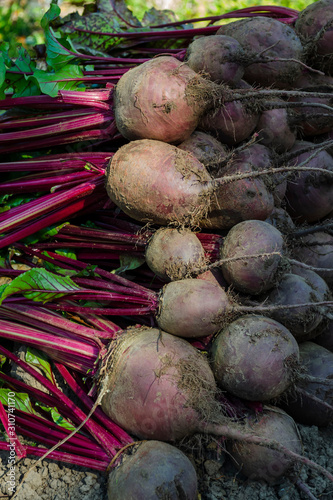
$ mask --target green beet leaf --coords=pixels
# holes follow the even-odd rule
[[[45,303],[45,302],[62,297],[80,290],[80,287],[73,282],[69,277],[58,276],[42,268],[34,268],[29,270],[17,277],[11,282],[0,287],[0,305],[7,296],[19,293],[29,299]]]
[[[28,346],[25,353],[25,360],[28,364],[34,368],[38,369],[38,371],[46,377],[49,381],[55,385],[55,382],[51,366],[49,362],[46,354],[42,352],[37,349]]]

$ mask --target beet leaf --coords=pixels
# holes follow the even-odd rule
[[[13,294],[20,293],[26,298],[36,301],[48,302],[46,301],[59,298],[69,293],[73,293],[81,289],[80,287],[73,282],[69,277],[58,276],[42,268],[33,268],[19,276],[9,283],[0,286],[0,305],[3,301],[3,300]]]

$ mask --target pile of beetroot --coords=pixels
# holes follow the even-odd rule
[[[43,206],[34,201],[27,207],[0,214],[1,246],[11,245],[11,257],[0,272],[18,287],[3,289],[0,309],[1,337],[28,343],[29,330],[32,344],[49,354],[69,384],[67,369],[74,372],[73,388],[100,403],[104,417],[97,417],[115,436],[108,490],[110,500],[164,498],[195,500],[198,496],[196,472],[190,461],[177,447],[181,440],[199,432],[222,436],[228,452],[245,476],[274,484],[288,474],[310,498],[314,498],[308,487],[296,479],[300,464],[312,467],[333,482],[333,474],[303,455],[296,423],[320,426],[333,425],[333,332],[332,328],[333,238],[333,136],[333,0],[319,0],[301,12],[284,18],[284,9],[272,9],[271,16],[253,9],[250,16],[223,25],[210,34],[192,37],[185,54],[160,54],[124,72],[110,95],[105,94],[99,104],[112,100],[112,111],[101,110],[100,117],[120,143],[113,151],[46,155],[21,165],[12,161],[13,169],[29,172],[25,180],[38,183],[43,161],[50,163],[48,190],[54,183],[52,171],[60,161],[68,180],[50,194],[43,194]],[[21,282],[32,280],[46,263],[57,285],[31,284],[29,297]],[[21,239],[60,220],[65,223],[46,239],[30,244]],[[144,441],[134,454],[118,453],[124,447],[133,452],[132,440]],[[77,325],[79,317],[86,330],[69,332],[69,319]],[[76,250],[76,260],[56,251],[64,248]],[[68,350],[71,342],[77,342],[77,353],[72,360]],[[69,277],[57,297],[60,276]],[[26,265],[27,272],[14,266],[15,262]],[[84,390],[81,376],[89,380]],[[52,347],[52,334],[58,339]]]

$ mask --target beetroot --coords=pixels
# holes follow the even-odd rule
[[[228,102],[217,108],[207,112],[202,118],[199,123],[199,128],[216,136],[220,142],[229,146],[234,146],[238,144],[249,137],[256,127],[259,119],[260,114],[252,110],[248,104],[241,101],[233,100],[235,101]]]
[[[117,128],[124,137],[130,140],[141,139],[155,139],[172,143],[178,143],[188,138],[197,126],[200,116],[212,103],[214,94],[207,81],[202,78],[185,64],[170,56],[162,56],[150,60],[131,69],[122,76],[117,85],[114,94],[114,110]]]
[[[216,387],[213,374],[205,357],[186,341],[152,328],[127,330],[119,339],[109,360],[109,370],[102,381],[100,396],[102,410],[123,428],[140,438],[174,441],[198,432],[204,432],[226,437],[230,439],[244,441],[279,451],[293,460],[298,461],[322,472],[333,481],[332,475],[317,464],[295,452],[292,444],[290,449],[276,440],[256,435],[249,426],[241,426],[222,416],[222,409],[214,398]],[[284,437],[279,436],[278,440],[285,443]]]
[[[292,97],[288,100],[291,102],[301,103],[301,106],[294,108],[291,122],[299,131],[304,137],[311,137],[331,132],[333,125],[333,116],[331,110],[332,100],[331,96],[332,88],[330,85],[317,85],[316,88],[309,87],[302,89],[304,93],[302,97]],[[314,91],[323,94],[327,93],[327,97],[317,97],[311,94],[307,98],[306,92],[310,93]]]
[[[281,233],[271,225],[264,221],[248,220],[235,225],[229,232],[226,238],[221,249],[221,258],[225,259],[238,257],[239,260],[227,263],[223,263],[221,266],[225,280],[238,290],[242,292],[253,294],[259,294],[273,287],[274,283],[277,279],[283,246],[283,238]],[[260,255],[256,258],[246,258],[253,255]],[[280,253],[280,255],[270,255],[274,252]]]
[[[319,381],[307,381],[306,378],[297,382],[296,391],[292,391],[287,402],[283,404],[284,409],[298,422],[308,425],[326,426],[333,422],[333,394],[332,385],[327,385]],[[313,342],[302,342],[299,347],[301,364],[305,371],[305,375],[320,379],[326,379],[332,382],[333,374],[333,353],[321,346]]]
[[[264,480],[270,483],[275,483],[292,467],[292,461],[288,458],[284,457],[279,453],[275,451],[267,449],[263,449],[255,445],[242,442],[234,442],[228,448],[228,450],[243,474],[252,479]],[[295,423],[292,418],[278,408],[274,407],[267,407],[262,413],[248,418],[248,424],[254,432],[266,437],[277,439],[286,446],[297,453],[301,452],[302,446]]]
[[[234,38],[222,35],[213,35],[211,36],[206,36],[195,39],[189,46],[186,53],[186,61],[189,67],[196,72],[207,74],[211,80],[217,83],[226,83],[234,87],[242,79],[244,72],[244,68],[241,61],[244,60],[244,55],[243,50],[239,43]]]
[[[296,131],[292,125],[287,108],[274,108],[263,111],[256,126],[256,130],[258,133],[258,141],[263,145],[272,148],[278,153],[283,153],[292,148],[296,140]],[[280,100],[281,104],[284,102]]]
[[[230,305],[229,299],[223,288],[206,280],[188,279],[169,283],[164,287],[160,299],[160,305],[157,317],[158,324],[161,329],[169,333],[183,337],[201,337],[213,334],[219,330],[222,319]]]
[[[332,25],[333,15],[333,4],[332,0],[320,0],[309,4],[300,14],[296,22],[295,27],[296,32],[303,38],[305,43],[309,46],[307,49],[310,54],[311,62],[317,63],[316,66],[322,69],[327,69],[330,73],[332,68],[331,63],[331,56],[333,49],[333,29]]]
[[[114,155],[107,169],[107,191],[112,201],[133,218],[145,222],[152,222],[163,225],[171,223],[184,224],[197,227],[229,228],[237,222],[251,218],[266,219],[273,209],[273,196],[261,177],[250,179],[245,174],[243,179],[237,180],[237,176],[224,182],[224,176],[220,179],[212,179],[203,165],[189,153],[164,142],[151,140],[138,140],[121,147]],[[244,173],[251,176],[251,172],[260,171],[269,156],[264,146],[254,145],[236,156],[235,162],[223,170],[224,175]]]
[[[251,84],[257,84],[263,86],[274,86],[278,88],[288,88],[300,76],[302,68],[295,60],[303,60],[304,56],[302,44],[299,38],[293,28],[273,18],[259,17],[259,16],[233,22],[223,26],[218,30],[217,34],[224,34],[232,37],[236,39],[247,53],[250,64],[245,68],[244,79]],[[274,60],[269,62],[251,63],[251,58],[258,56],[261,60],[265,58]],[[279,58],[289,59],[289,61],[279,61]]]
[[[294,231],[295,225],[288,213],[287,214],[286,210],[280,207],[275,207],[270,216],[264,221],[272,225],[280,231],[284,235],[288,235]]]
[[[323,319],[322,314],[311,305],[315,302],[328,300],[309,280],[300,276],[290,273],[286,273],[281,279],[277,287],[272,290],[268,296],[269,303],[275,306],[285,306],[278,310],[272,311],[271,316],[288,328],[298,341],[311,338],[311,333],[315,334],[315,330]],[[294,304],[308,304],[308,306],[298,307],[294,309],[288,309],[288,305]]]
[[[107,171],[107,190],[110,197],[122,210],[133,218],[145,222],[152,222],[163,225],[176,221],[180,223],[197,224],[207,215],[207,206],[209,199],[207,184],[211,179],[205,167],[195,158],[190,154],[173,146],[159,141],[145,140],[131,142],[120,148],[113,157]]]
[[[219,386],[223,389],[241,398],[256,401],[266,401],[278,396],[288,388],[294,379],[299,359],[298,345],[294,337],[283,325],[272,319],[253,314],[241,317],[229,324],[214,338],[211,354],[213,372]]]
[[[197,478],[195,470],[191,462],[184,453],[172,445],[158,441],[151,440],[151,441],[142,442],[134,454],[125,458],[120,466],[110,472],[108,479],[108,500],[158,500],[162,498],[166,498],[170,500],[197,500]]]
[[[333,237],[331,234],[321,231],[320,231],[310,234],[298,238],[293,242],[292,253],[293,257],[313,267],[318,268],[316,272],[329,284],[333,285]],[[325,269],[332,270],[330,271],[324,270]]]
[[[315,337],[313,341],[317,344],[332,352],[333,354],[333,320],[329,320],[321,329],[319,334]]]
[[[289,177],[286,195],[286,206],[289,213],[296,222],[312,222],[317,221],[329,214],[332,210],[333,202],[333,179],[331,174],[333,170],[333,158],[325,151],[320,151],[310,160],[311,151],[300,154],[290,162],[295,165],[296,172],[295,176]],[[297,171],[297,165],[307,160],[306,167],[319,167],[327,170],[329,174],[303,171],[301,172]],[[311,147],[313,144],[306,141],[297,141],[290,152],[296,152],[307,146]]]
[[[147,246],[145,254],[146,261],[150,269],[161,278],[167,281],[180,279],[191,273],[205,264],[205,255],[204,250],[199,240],[195,234],[188,229],[161,228],[154,233]]]
[[[270,152],[266,147],[259,144],[254,144],[244,148],[239,151],[235,150],[231,160],[226,166],[220,169],[221,179],[226,176],[251,172],[256,173],[265,169],[272,170],[270,175],[253,178],[245,178],[224,184],[223,183],[216,189],[216,195],[211,198],[210,213],[209,220],[211,227],[230,228],[241,221],[253,219],[264,220],[270,215],[274,207],[274,193],[277,179],[273,172],[273,164]]]
[[[137,331],[127,331],[114,355],[113,368],[109,374],[108,387],[112,387],[111,391],[105,395],[102,401],[102,408],[115,422],[140,438],[170,441],[178,440],[197,431],[200,423],[208,416],[204,411],[212,411],[211,405],[216,389],[214,377],[205,358],[192,347],[187,341],[155,329],[144,328]]]
[[[217,169],[223,159],[226,157],[227,153],[225,146],[211,135],[200,131],[195,131],[189,138],[178,145],[178,148],[186,151],[190,153],[202,163],[206,167],[209,172]]]

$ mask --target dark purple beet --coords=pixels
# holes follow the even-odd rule
[[[252,294],[259,294],[273,287],[278,273],[281,260],[281,255],[269,255],[273,252],[277,252],[282,253],[284,244],[282,235],[279,230],[266,222],[255,220],[248,220],[235,225],[229,232],[225,239],[220,253],[221,259],[236,258],[240,258],[240,260],[222,264],[221,267],[224,277],[229,284],[239,291]],[[258,257],[252,258],[246,258],[252,255],[258,255]],[[262,254],[269,254],[265,256]]]
[[[315,302],[328,300],[309,280],[291,273],[286,273],[281,279],[278,285],[269,293],[268,297],[269,303],[273,306],[286,306],[279,310],[272,311],[270,315],[289,329],[299,342],[305,338],[310,339],[312,331],[315,336],[315,330],[323,319],[322,314],[311,305]],[[288,308],[287,305],[308,304],[307,306],[292,308]]]
[[[197,500],[197,477],[196,472],[191,462],[184,453],[174,446],[160,441],[151,440],[142,442],[137,450],[130,456],[125,457],[120,466],[110,472],[108,478],[108,496],[109,500],[159,500],[163,498],[170,500]]]
[[[275,108],[271,109],[268,109],[262,112],[256,127],[256,131],[258,132],[258,139],[261,144],[271,148],[280,154],[290,150],[296,141],[296,132],[291,126],[288,110],[285,108]],[[284,102],[282,101],[276,100],[276,102]]]
[[[325,385],[324,383],[301,380],[297,382],[296,391],[291,391],[287,404],[283,404],[284,409],[297,421],[303,424],[308,425],[326,426],[333,422],[333,394],[332,385]],[[305,368],[305,375],[323,379],[333,380],[333,353],[321,346],[313,342],[303,342],[299,346],[301,366]],[[331,409],[326,404],[330,405]]]
[[[297,238],[293,244],[292,249],[292,256],[298,260],[316,268],[325,268],[331,271],[326,271],[318,269],[316,272],[331,286],[333,283],[333,237],[329,232],[319,231],[312,234],[310,234]]]
[[[301,75],[302,66],[294,60],[302,60],[304,57],[303,47],[299,38],[292,27],[277,20],[272,18],[258,16],[232,22],[221,27],[217,33],[227,35],[235,38],[247,53],[249,63],[245,70],[244,79],[252,84],[257,84],[263,86],[274,86],[278,88],[287,88]],[[265,57],[275,59],[269,62],[251,63],[252,57],[258,57],[262,59]],[[289,61],[278,61],[279,58],[294,59]]]
[[[210,79],[217,83],[227,83],[228,85],[235,86],[243,76],[244,72],[244,68],[242,61],[244,62],[244,53],[242,47],[234,38],[223,35],[213,35],[196,38],[189,46],[186,55],[186,62],[191,69],[198,73],[207,74]]]
[[[281,324],[270,318],[253,314],[243,316],[232,322],[221,331],[214,339],[211,351],[212,369],[217,382],[221,389],[226,390],[232,394],[244,399],[255,401],[266,401],[278,396],[286,390],[292,382],[298,365],[299,354],[297,342],[291,333]]]
[[[273,450],[265,449],[252,444],[233,442],[228,448],[228,450],[243,474],[252,480],[264,480],[270,483],[275,483],[292,467],[293,463],[290,459]],[[302,446],[297,428],[293,419],[278,408],[269,406],[261,413],[248,418],[248,423],[252,431],[266,437],[277,439],[286,446],[297,453],[301,452]]]
[[[209,112],[203,116],[199,123],[199,128],[216,136],[221,143],[230,146],[235,146],[244,140],[249,138],[251,134],[255,129],[259,120],[260,114],[250,109],[243,101],[235,101],[224,103],[224,105]]]
[[[298,156],[289,163],[295,166],[295,176],[289,177],[288,182],[286,196],[286,208],[293,219],[297,222],[315,222],[326,216],[332,211],[333,201],[333,177],[329,174],[313,172],[297,172],[297,166],[302,162],[307,160],[313,152],[309,151]],[[326,169],[331,172],[333,171],[333,157],[325,151],[319,151],[313,158],[306,163],[306,167],[310,167]],[[295,152],[307,146],[311,147],[313,144],[306,141],[297,141],[294,146],[290,151]]]

